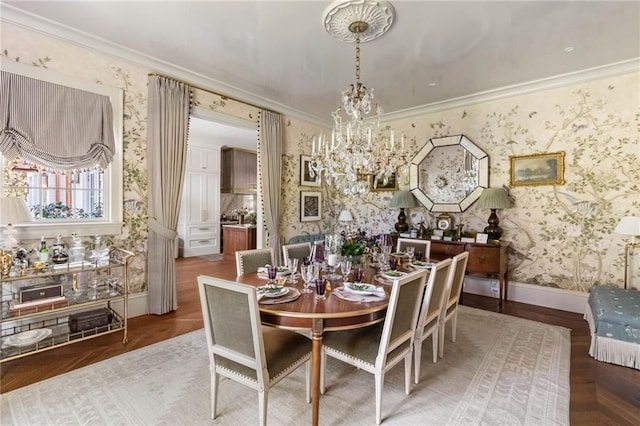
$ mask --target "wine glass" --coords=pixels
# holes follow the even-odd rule
[[[359,267],[357,267],[353,269],[353,279],[355,283],[359,283],[362,281],[363,275],[363,270]]]
[[[407,246],[405,249],[406,253],[408,257],[409,263],[411,263],[413,259],[415,252],[415,247],[411,246]]]
[[[305,293],[311,293],[312,291],[310,287],[310,284],[314,277],[313,265],[303,265],[305,264],[301,265],[301,276],[303,280],[303,284],[304,283],[302,292]]]
[[[296,278],[295,275],[297,271],[298,265],[298,258],[288,258],[287,261],[287,267],[290,271],[289,282],[290,283],[292,284],[296,282]]]
[[[347,281],[347,279],[351,271],[352,265],[352,261],[345,258],[346,259],[343,259],[340,266],[341,266],[341,270],[343,278],[343,282]]]
[[[423,252],[421,251],[416,251],[415,253],[415,257],[417,261],[421,261],[423,257]]]
[[[271,286],[275,286],[276,282],[277,271],[277,267],[272,265],[267,265],[266,270],[267,268],[268,280],[268,285]]]

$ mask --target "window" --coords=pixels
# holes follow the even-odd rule
[[[26,200],[33,219],[31,223],[15,224],[20,230],[20,239],[38,239],[43,236],[51,239],[58,234],[69,235],[74,231],[79,235],[112,235],[121,233],[122,219],[122,136],[123,96],[121,89],[74,79],[54,72],[50,70],[28,66],[10,61],[2,61],[2,70],[23,76],[102,95],[109,98],[113,116],[114,150],[113,160],[103,169],[82,165],[77,169],[67,167],[63,170],[52,167],[44,167],[34,162],[19,158],[11,159],[0,156],[2,171],[0,175],[0,195],[5,196],[16,196]],[[0,215],[0,226],[6,225]]]

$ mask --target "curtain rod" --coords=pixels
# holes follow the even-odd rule
[[[277,113],[277,112],[267,108],[253,104],[249,102],[245,101],[226,95],[221,94],[213,91],[193,84],[186,81],[158,73],[148,73],[147,76],[156,76],[165,78],[170,79],[189,86],[198,90],[201,90],[221,97],[224,99],[229,99],[243,104],[263,110],[272,112]]]

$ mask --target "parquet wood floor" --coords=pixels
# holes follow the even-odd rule
[[[122,345],[122,333],[115,333],[0,364],[0,392],[6,392],[133,350],[198,329],[203,327],[197,288],[197,276],[202,274],[231,279],[235,278],[235,260],[231,255],[220,261],[209,261],[196,257],[178,259],[176,263],[178,287],[178,310],[162,316],[148,315],[134,318],[129,321],[129,343]],[[587,322],[578,314],[509,301],[504,303],[501,311],[495,299],[465,293],[463,300],[464,305],[566,327],[571,329],[570,414],[571,425],[640,425],[640,371],[595,361],[588,354],[590,339]]]

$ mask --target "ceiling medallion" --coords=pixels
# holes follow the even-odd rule
[[[341,92],[341,106],[331,114],[333,119],[333,128],[330,142],[323,134],[313,141],[312,159],[309,163],[309,171],[311,176],[319,175],[328,185],[332,185],[349,195],[358,195],[368,192],[370,179],[374,189],[379,183],[386,185],[395,173],[407,176],[409,169],[409,160],[404,150],[404,134],[396,144],[393,130],[388,126],[380,126],[381,106],[373,104],[374,92],[373,88],[368,88],[360,82],[360,42],[372,40],[384,34],[391,26],[395,13],[391,4],[385,1],[350,0],[334,3],[325,11],[324,22],[326,30],[333,36],[343,41],[355,43],[355,81],[345,90]],[[373,105],[376,114],[370,116]]]

